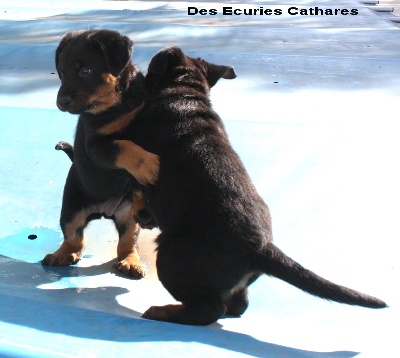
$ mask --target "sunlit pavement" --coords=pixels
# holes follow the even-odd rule
[[[400,94],[400,30],[395,24],[356,1],[304,1],[199,2],[111,1],[16,1],[0,6],[0,356],[47,357],[111,357],[115,356],[150,357],[225,357],[244,356],[269,357],[395,357],[398,353],[396,324],[399,320],[399,293],[398,224],[400,215],[399,126],[398,106]],[[115,262],[117,234],[108,220],[93,221],[86,232],[88,244],[78,265],[66,268],[41,267],[39,260],[57,248],[62,240],[59,219],[63,186],[71,162],[65,155],[53,149],[58,140],[73,141],[76,117],[56,110],[55,99],[59,84],[54,65],[54,52],[61,37],[67,30],[110,28],[129,36],[136,42],[133,60],[144,72],[152,56],[161,48],[168,45],[181,46],[190,56],[200,56],[211,62],[233,66],[238,76],[234,81],[220,81],[211,93],[213,106],[224,120],[231,142],[241,157],[260,194],[269,205],[272,213],[275,244],[306,267],[333,281],[376,296],[386,301],[391,307],[377,311],[326,302],[306,294],[274,278],[263,277],[250,287],[250,307],[241,318],[225,318],[208,327],[190,327],[144,320],[139,317],[149,306],[175,302],[156,279],[152,241],[158,231],[144,231],[140,241],[141,254],[149,270],[148,278],[134,282],[117,275],[112,267]],[[223,6],[242,12],[247,9],[281,10],[282,15],[223,15]],[[309,8],[329,9],[357,10],[357,15],[309,15]],[[188,15],[188,7],[207,10],[207,15]],[[307,15],[289,15],[288,10],[294,7],[308,11]],[[216,9],[217,15],[210,15],[210,9]]]

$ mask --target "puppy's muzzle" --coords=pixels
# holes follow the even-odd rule
[[[89,109],[93,106],[93,105],[88,98],[88,96],[83,93],[79,92],[79,93],[62,90],[60,90],[57,96],[56,104],[59,109],[64,112],[68,111],[69,113],[74,114],[80,114]]]
[[[72,96],[68,95],[58,95],[57,98],[57,102],[56,102],[58,109],[64,112],[68,110],[72,101]]]

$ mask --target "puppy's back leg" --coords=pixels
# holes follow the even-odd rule
[[[135,195],[133,206],[126,207],[120,211],[117,211],[114,216],[114,220],[119,236],[119,240],[117,248],[118,262],[114,267],[120,272],[134,279],[142,279],[145,275],[146,271],[141,261],[137,248],[137,241],[141,227],[136,222],[134,218],[136,212],[141,210],[143,207],[142,196],[138,195]]]
[[[83,209],[72,214],[72,217],[68,220],[63,220],[63,214],[61,220],[61,226],[64,236],[64,240],[59,249],[52,254],[48,254],[42,261],[42,264],[46,266],[65,266],[77,263],[80,259],[80,255],[84,247],[84,240],[83,231],[87,224],[87,214]]]
[[[227,306],[226,315],[238,317],[242,315],[246,310],[249,304],[248,295],[248,291],[247,287],[233,293],[227,301],[226,304]]]
[[[178,305],[152,306],[144,313],[142,317],[148,319],[191,325],[208,325],[215,322],[220,318],[223,317],[226,311],[226,307],[219,293],[212,289],[194,288],[183,293],[182,304]]]
[[[87,224],[89,212],[84,207],[82,203],[83,194],[78,190],[76,166],[73,163],[67,178],[64,190],[60,222],[62,231],[64,235],[64,241],[59,249],[52,254],[46,255],[42,262],[43,265],[52,266],[65,266],[77,263],[80,259],[80,255],[84,247],[84,240],[83,231]]]
[[[231,294],[226,301],[227,308],[226,315],[237,316],[241,316],[246,310],[249,304],[248,295],[248,286],[252,284],[260,275],[258,271],[246,276],[239,286],[235,288],[231,291]]]

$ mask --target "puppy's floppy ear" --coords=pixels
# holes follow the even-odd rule
[[[157,75],[160,75],[165,73],[169,67],[180,63],[184,57],[184,55],[181,49],[177,47],[166,47],[155,55],[152,59],[150,63],[148,68],[148,72],[151,72]]]
[[[229,79],[233,79],[237,77],[233,67],[229,66],[217,65],[209,63],[207,63],[208,67],[207,76],[207,80],[211,89],[218,81],[220,78]]]
[[[130,61],[132,55],[133,49],[133,43],[128,37],[124,36],[119,33],[115,31],[107,30],[99,30],[94,33],[93,39],[102,52],[106,60],[107,66],[111,74],[118,77],[122,71]]]

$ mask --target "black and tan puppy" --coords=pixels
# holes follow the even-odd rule
[[[103,215],[114,220],[119,235],[119,241],[117,249],[118,260],[117,269],[131,277],[140,278],[146,273],[137,252],[136,243],[139,227],[135,220],[135,213],[142,207],[138,181],[143,184],[155,184],[159,167],[158,156],[148,152],[130,141],[121,139],[121,134],[142,108],[145,95],[144,86],[144,77],[131,62],[132,48],[133,44],[131,40],[115,31],[103,30],[91,30],[82,32],[71,32],[64,36],[56,50],[56,66],[61,82],[57,98],[57,105],[60,110],[79,115],[73,151],[68,147],[64,149],[73,161],[65,184],[60,222],[65,240],[57,251],[46,256],[42,261],[43,265],[62,266],[76,263],[84,246],[83,232],[89,220]]]
[[[145,318],[186,324],[201,325],[210,324],[225,315],[241,315],[248,306],[247,287],[263,273],[277,277],[311,294],[330,300],[374,308],[386,307],[385,303],[378,299],[332,283],[307,270],[287,256],[272,243],[271,221],[268,208],[258,194],[238,156],[230,145],[220,118],[211,108],[208,94],[211,87],[221,78],[231,79],[236,76],[232,68],[210,64],[203,60],[187,57],[179,48],[171,47],[159,52],[151,61],[146,78],[146,84],[149,91],[149,100],[130,127],[132,139],[148,150],[160,155],[160,171],[157,185],[145,189],[145,205],[160,226],[161,233],[157,239],[157,270],[160,281],[176,300],[183,304],[149,308],[144,314]]]

